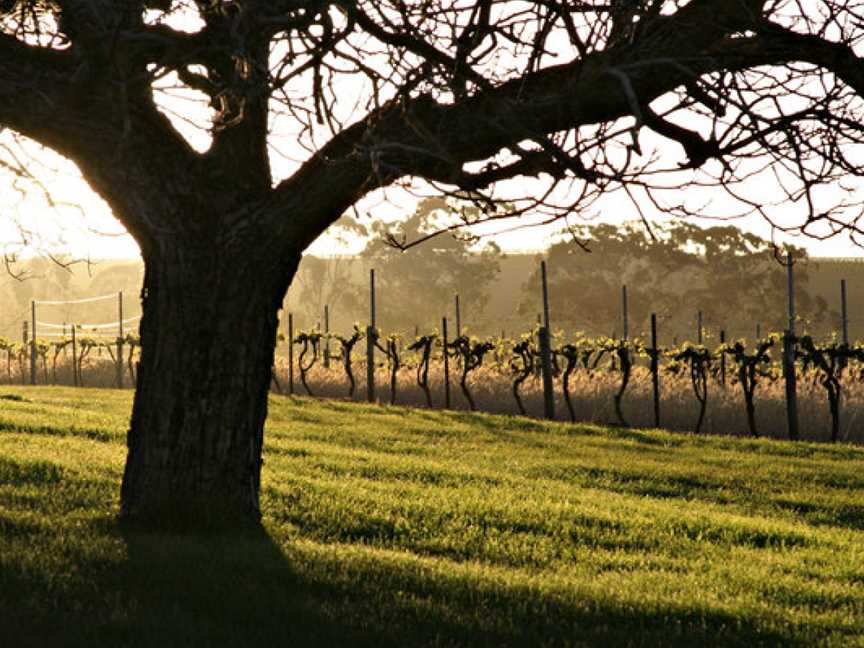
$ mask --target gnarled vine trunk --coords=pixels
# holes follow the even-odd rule
[[[214,238],[210,240],[168,242],[158,252],[145,256],[146,271],[142,293],[141,352],[136,395],[128,438],[128,456],[121,492],[121,510],[125,516],[138,517],[173,510],[209,515],[214,509],[258,517],[263,431],[278,323],[278,311],[300,257],[267,259],[258,246],[220,243]]]

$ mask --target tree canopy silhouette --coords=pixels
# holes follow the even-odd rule
[[[189,511],[215,504],[248,515],[258,515],[262,440],[279,307],[305,247],[369,192],[398,183],[417,182],[473,200],[485,219],[531,210],[552,218],[587,209],[597,198],[617,190],[684,216],[701,210],[702,198],[687,190],[718,186],[744,212],[757,212],[780,225],[774,202],[789,202],[783,222],[818,237],[840,231],[860,234],[860,195],[847,191],[832,203],[825,188],[862,174],[852,154],[860,149],[864,68],[860,56],[863,7],[853,0],[621,0],[416,0],[0,0],[0,125],[68,157],[139,243],[145,263],[140,373],[128,439],[129,452],[121,494],[122,513],[133,516],[180,506]],[[185,112],[164,97],[171,83],[206,98],[206,113]],[[180,133],[189,121],[206,128],[210,142],[199,151]],[[274,148],[288,140],[299,163],[274,164]],[[507,180],[523,176],[540,177],[521,197]],[[673,142],[673,154],[653,143]]]

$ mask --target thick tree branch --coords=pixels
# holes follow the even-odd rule
[[[481,89],[473,96],[453,104],[442,104],[423,96],[403,102],[394,102],[336,136],[293,176],[278,187],[273,197],[274,214],[280,201],[311,191],[320,210],[292,211],[286,227],[295,239],[310,242],[365,192],[409,174],[471,187],[529,171],[553,171],[553,166],[530,159],[471,175],[461,169],[466,162],[488,159],[507,146],[585,125],[611,122],[633,113],[631,91],[643,106],[678,87],[691,86],[701,76],[718,71],[737,72],[768,64],[808,61],[832,71],[864,97],[864,66],[849,48],[816,38],[767,29],[761,16],[765,2],[754,0],[696,0],[672,16],[658,16],[642,30],[638,44],[594,53],[582,59],[524,75],[520,79]],[[694,168],[722,152],[716,144],[647,110],[647,125],[683,145]],[[739,36],[761,27],[757,37]],[[629,88],[623,88],[619,78],[625,74]],[[326,191],[314,190],[325,185]]]
[[[833,73],[856,92],[858,96],[864,98],[864,58],[857,56],[848,44],[834,42],[809,34],[799,34],[767,21],[762,24],[754,53],[761,54],[767,58],[781,59],[785,62],[800,61],[810,63]]]
[[[0,33],[0,124],[10,127],[26,135],[47,129],[59,137],[63,129],[52,125],[52,119],[63,107],[70,89],[70,80],[76,72],[75,59],[67,52],[52,50],[27,45],[11,35]]]
[[[722,153],[716,141],[704,139],[699,133],[686,128],[662,118],[647,105],[643,105],[641,109],[644,116],[644,122],[647,127],[661,135],[680,144],[688,158],[687,163],[681,168],[697,168],[703,165],[708,159],[717,157]]]
[[[199,158],[156,109],[144,74],[136,78],[111,78],[118,73],[111,65],[100,67],[91,59],[77,55],[74,50],[62,51],[26,45],[13,36],[0,33],[0,123],[74,160],[90,183],[111,205],[117,215],[145,248],[152,242],[154,234],[171,226],[165,219],[181,218],[176,209],[155,217],[156,210],[147,206],[145,196],[163,201],[172,198],[185,202],[189,200],[188,184],[181,179],[195,170]],[[178,179],[177,185],[170,180],[172,176]]]

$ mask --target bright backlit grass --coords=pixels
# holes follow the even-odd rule
[[[864,645],[864,449],[549,424],[534,420],[273,397],[266,438],[262,528],[208,536],[122,530],[114,520],[123,465],[130,392],[6,387],[0,396],[0,644],[108,646],[239,645]]]

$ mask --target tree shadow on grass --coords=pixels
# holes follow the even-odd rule
[[[759,628],[748,619],[716,611],[627,604],[528,587],[446,573],[394,554],[382,559],[360,548],[344,553],[306,550],[303,545],[280,547],[261,525],[230,532],[149,532],[121,527],[113,519],[100,519],[82,528],[98,543],[114,546],[113,558],[69,556],[68,570],[75,576],[62,583],[62,576],[7,569],[0,579],[5,594],[0,595],[3,646],[376,646],[545,645],[696,646],[807,645],[814,640]]]
[[[251,525],[239,531],[206,531],[202,533],[149,533],[134,529],[122,529],[129,560],[124,570],[140,605],[132,617],[111,630],[119,635],[110,645],[264,646],[333,645],[340,640],[362,640],[362,635],[352,636],[348,629],[325,624],[315,604],[317,595],[307,590],[291,568],[282,551],[260,525]]]
[[[67,646],[107,647],[134,646],[286,646],[381,645],[373,632],[327,622],[326,601],[332,598],[322,586],[303,582],[261,525],[247,525],[242,530],[166,531],[150,532],[105,518],[85,524],[81,531],[108,548],[104,555],[72,553],[64,566],[68,575],[16,565],[0,572],[0,646],[20,647]]]

